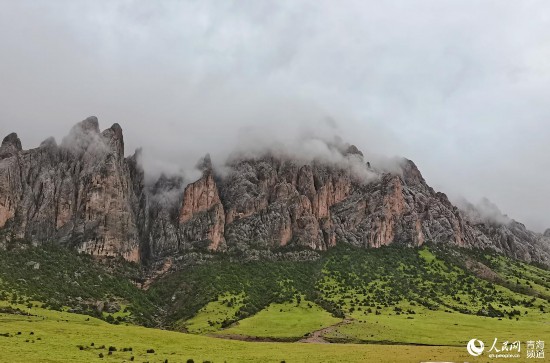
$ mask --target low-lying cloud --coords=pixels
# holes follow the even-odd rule
[[[543,1],[506,2],[493,0],[361,1],[163,1],[96,1],[87,3],[64,0],[52,2],[4,1],[0,15],[0,42],[2,49],[0,100],[0,133],[18,132],[25,148],[34,147],[50,135],[60,141],[74,123],[90,115],[97,115],[103,130],[116,121],[124,128],[127,155],[142,145],[144,164],[150,174],[182,174],[193,178],[196,161],[209,151],[215,164],[223,161],[236,149],[252,149],[276,144],[306,152],[327,152],[314,140],[332,140],[337,135],[365,152],[365,160],[401,155],[414,160],[427,180],[434,188],[476,200],[486,196],[506,213],[540,232],[550,225],[550,161],[550,120],[550,68],[549,63],[550,3]]]
[[[458,198],[453,201],[456,206],[466,213],[468,219],[474,223],[486,223],[508,225],[512,220],[506,215],[502,213],[496,205],[486,198],[483,198],[474,204],[468,201],[464,198]]]

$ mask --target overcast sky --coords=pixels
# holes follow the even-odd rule
[[[454,197],[463,196],[475,202],[485,196],[498,205],[502,211],[538,232],[550,226],[550,5],[547,0],[367,1],[74,1],[0,1],[0,132],[4,135],[15,130],[26,148],[34,147],[50,135],[60,140],[74,123],[92,114],[99,117],[101,129],[120,122],[124,130],[127,155],[140,145],[144,147],[146,166],[153,172],[191,169],[200,156],[210,151],[214,159],[221,160],[235,147],[252,146],[275,140],[288,143],[310,133],[326,135],[336,134],[367,152],[404,156],[415,161],[430,185]]]

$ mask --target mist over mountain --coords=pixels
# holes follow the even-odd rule
[[[40,245],[51,242],[97,256],[117,256],[155,268],[176,258],[187,258],[213,252],[227,252],[247,259],[261,251],[273,259],[277,250],[324,251],[341,244],[364,248],[375,248],[393,244],[414,247],[429,243],[495,250],[514,258],[546,264],[550,262],[550,241],[546,236],[529,231],[524,225],[504,216],[494,204],[485,199],[476,205],[463,201],[459,208],[452,204],[446,195],[430,187],[413,161],[403,158],[375,158],[339,138],[304,137],[301,143],[257,145],[248,149],[246,144],[217,162],[208,154],[195,163],[194,174],[162,174],[148,177],[140,148],[132,156],[125,157],[125,140],[121,126],[116,123],[101,132],[97,118],[92,116],[75,125],[59,144],[51,137],[37,148],[24,150],[18,136],[12,133],[4,138],[0,150],[0,246],[9,249],[30,243]]]
[[[123,361],[128,362],[370,362],[485,361],[495,358],[544,360],[544,341],[550,341],[550,101],[550,2],[543,0],[341,0],[190,0],[0,1],[0,348],[0,361],[21,362]]]
[[[3,45],[3,65],[0,74],[7,86],[0,91],[0,134],[17,131],[27,149],[35,147],[48,135],[60,140],[75,121],[93,113],[109,123],[125,124],[128,152],[143,146],[143,161],[149,174],[182,172],[193,176],[196,160],[209,152],[216,164],[238,146],[251,147],[278,142],[285,146],[299,142],[304,134],[329,140],[336,134],[368,153],[405,156],[416,162],[432,185],[475,202],[486,196],[513,217],[542,233],[550,224],[547,187],[550,178],[548,154],[548,77],[546,34],[550,31],[543,0],[514,3],[447,1],[400,2],[345,2],[340,6],[327,2],[229,2],[222,5],[215,1],[150,3],[114,3],[101,1],[83,5],[64,0],[46,4],[22,1],[5,3],[0,18],[0,40]]]

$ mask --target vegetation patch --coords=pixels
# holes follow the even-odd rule
[[[314,303],[304,300],[298,294],[292,303],[274,303],[253,316],[240,321],[230,328],[217,333],[224,335],[236,335],[252,337],[260,337],[287,338],[290,340],[299,340],[309,333],[340,322],[341,319],[336,318]]]
[[[229,340],[129,325],[112,325],[98,319],[71,313],[35,308],[36,316],[28,317],[20,315],[0,314],[0,325],[4,332],[9,332],[10,337],[0,339],[2,350],[2,361],[16,363],[39,362],[51,363],[80,362],[121,362],[125,361],[148,362],[187,362],[191,363],[216,362],[239,363],[266,362],[311,362],[340,363],[344,356],[347,363],[370,361],[402,363],[414,360],[465,361],[469,359],[465,349],[453,347],[437,347],[337,344],[276,343],[246,342]],[[27,342],[31,330],[35,332],[34,336],[43,337],[41,341]],[[117,348],[110,356],[108,348],[112,346]],[[125,351],[120,347],[132,347],[132,351]],[[154,353],[146,352],[154,349]]]

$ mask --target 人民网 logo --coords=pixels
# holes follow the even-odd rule
[[[484,349],[484,343],[480,340],[474,338],[469,341],[467,345],[467,350],[469,354],[475,357],[479,356],[483,353]]]

